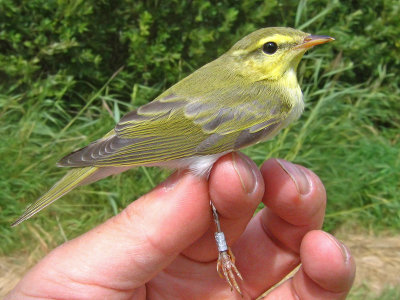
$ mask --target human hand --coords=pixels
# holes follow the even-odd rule
[[[236,264],[244,279],[240,284],[245,299],[254,299],[281,280],[301,261],[302,265],[295,275],[268,294],[265,299],[344,299],[352,284],[355,272],[355,264],[347,248],[330,235],[318,229],[322,226],[326,199],[324,187],[316,175],[303,167],[280,160],[270,158],[259,170],[254,163],[242,154],[229,154],[216,161],[208,180],[194,176],[187,172],[175,173],[153,190],[131,204],[119,214],[83,235],[56,248],[28,272],[6,299],[52,298],[63,299],[241,299],[216,272],[216,261],[218,254],[213,236],[215,231],[209,204],[211,198],[220,215],[221,226],[236,257]],[[254,212],[261,200],[268,206],[253,216]]]

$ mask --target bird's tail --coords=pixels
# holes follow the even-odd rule
[[[96,167],[84,167],[82,168],[76,168],[70,171],[60,180],[46,193],[30,206],[27,209],[11,226],[15,226],[19,224],[28,219],[52,203],[75,188],[76,187],[90,182],[93,177],[96,177],[95,173],[100,169]]]

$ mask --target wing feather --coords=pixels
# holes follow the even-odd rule
[[[103,138],[65,157],[59,162],[59,166],[73,166],[77,167],[90,166],[124,166],[149,165],[199,155],[207,155],[236,150],[267,138],[281,128],[292,109],[292,105],[283,96],[278,93],[268,90],[268,86],[263,83],[253,83],[250,87],[245,89],[239,86],[232,86],[232,83],[221,84],[222,88],[216,89],[198,88],[185,90],[177,84],[151,102],[124,116],[112,131]]]

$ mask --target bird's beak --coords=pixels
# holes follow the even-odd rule
[[[299,44],[296,48],[301,49],[308,49],[316,45],[317,45],[333,41],[335,39],[329,36],[315,35],[310,35],[306,37],[305,36],[303,43]]]

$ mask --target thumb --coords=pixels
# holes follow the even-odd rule
[[[112,291],[131,291],[147,282],[161,270],[173,261],[176,256],[206,232],[210,221],[208,185],[206,180],[187,173],[175,173],[165,182],[161,184],[152,191],[131,204],[126,209],[116,216],[85,234],[60,246],[49,254],[26,275],[16,288],[28,295],[52,298],[52,295],[68,295],[68,298],[75,298],[83,293],[93,298],[100,298]]]

